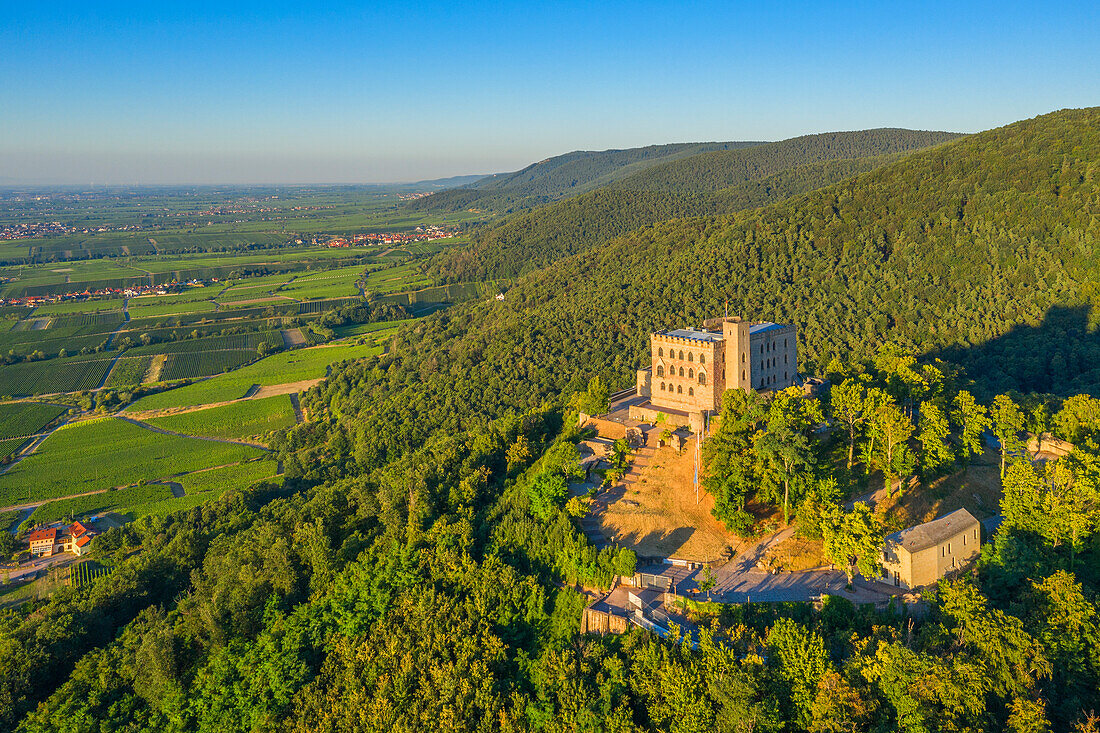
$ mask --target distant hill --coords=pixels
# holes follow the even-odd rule
[[[464,210],[472,208],[504,212],[536,206],[589,191],[642,171],[650,167],[706,152],[734,150],[761,144],[756,142],[713,142],[658,145],[619,150],[591,151],[577,151],[553,157],[530,165],[519,171],[488,176],[459,188],[438,193],[408,204],[414,210]]]
[[[892,129],[875,129],[866,131],[819,134],[734,150],[712,151],[661,163],[612,182],[604,188],[514,215],[478,233],[475,245],[470,249],[448,253],[439,266],[440,273],[463,279],[512,277],[545,265],[558,258],[591,248],[632,230],[674,218],[724,214],[764,205],[833,183],[893,161],[902,154],[957,138],[959,134]]]

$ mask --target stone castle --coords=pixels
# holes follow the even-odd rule
[[[651,366],[637,371],[637,395],[646,399],[656,411],[670,410],[688,415],[720,412],[722,395],[728,389],[776,391],[796,384],[798,370],[795,326],[768,322],[750,322],[733,316],[706,320],[701,329],[685,328],[651,333]]]

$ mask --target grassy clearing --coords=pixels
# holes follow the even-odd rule
[[[180,388],[148,396],[136,402],[128,410],[133,411],[151,410],[207,404],[240,399],[254,385],[275,385],[325,377],[330,364],[345,360],[376,356],[381,353],[381,348],[373,345],[341,344],[333,346],[321,346],[285,352],[271,356],[237,370]]]
[[[295,422],[295,415],[288,395],[278,395],[271,397],[245,401],[197,411],[151,419],[146,421],[159,428],[185,434],[234,439],[243,439],[262,435],[271,431],[292,426]]]
[[[37,451],[25,458],[0,477],[0,507],[132,484],[144,479],[151,480],[202,468],[238,462],[264,455],[256,448],[159,434],[116,418],[104,418],[67,425],[56,431],[40,445]]]

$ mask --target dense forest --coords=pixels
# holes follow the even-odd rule
[[[440,312],[404,329],[380,358],[341,365],[302,399],[313,420],[281,433],[274,445],[287,470],[285,488],[261,487],[167,519],[147,518],[100,538],[119,568],[89,589],[63,589],[42,605],[0,616],[0,726],[26,731],[254,730],[827,731],[1100,731],[1100,619],[1096,601],[1097,523],[1056,527],[1047,506],[1100,485],[1096,441],[1100,436],[1098,345],[1092,314],[1100,224],[1100,108],[1057,113],[950,142],[755,211],[662,222],[521,277],[502,302],[470,303]],[[700,635],[697,648],[636,631],[621,637],[578,637],[584,599],[574,584],[601,587],[634,567],[632,552],[591,547],[562,505],[539,501],[574,470],[576,433],[566,405],[597,376],[613,388],[629,385],[646,354],[648,331],[714,316],[728,299],[732,313],[799,324],[803,372],[834,375],[864,412],[881,391],[916,431],[914,461],[930,472],[967,458],[983,415],[1006,393],[1084,449],[1065,473],[1042,477],[1023,461],[1006,468],[1006,522],[973,574],[932,591],[927,617],[857,609],[843,599],[828,600],[823,610],[760,604],[726,608]],[[744,405],[727,430],[801,432],[817,414]],[[878,460],[887,474],[909,468],[898,442]],[[809,481],[801,492],[782,492],[792,514],[806,513]],[[729,522],[737,522],[737,486],[710,484],[726,493]],[[830,404],[837,431],[849,435]]]
[[[903,153],[935,145],[959,137],[950,133],[881,129],[812,135],[747,148],[703,153],[653,166],[587,193],[509,217],[476,233],[474,247],[453,254],[440,263],[438,274],[453,278],[468,279],[512,277],[546,265],[560,257],[603,245],[611,238],[669,219],[720,215],[758,207],[834,183],[891,162]]]
[[[710,151],[733,150],[762,144],[757,142],[716,142],[712,143],[678,143],[617,150],[595,151],[576,151],[539,161],[515,172],[491,175],[459,188],[439,192],[411,202],[406,206],[415,211],[433,210],[458,211],[471,208],[506,212],[528,208],[595,189],[653,166]]]

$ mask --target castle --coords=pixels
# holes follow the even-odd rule
[[[719,412],[723,393],[729,389],[779,390],[795,384],[798,369],[795,326],[768,322],[749,322],[735,316],[705,320],[701,329],[687,328],[659,331],[650,335],[651,366],[637,371],[637,395],[646,399],[656,411],[668,410],[689,414]]]

